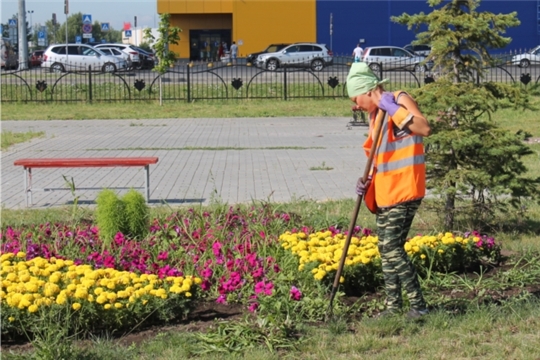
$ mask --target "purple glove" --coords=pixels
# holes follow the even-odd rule
[[[390,116],[392,116],[400,109],[400,105],[397,104],[395,100],[394,94],[390,92],[384,92],[381,97],[378,107],[383,110],[387,112]]]
[[[356,191],[357,195],[361,196],[364,195],[367,190],[371,184],[372,178],[371,174],[370,177],[369,175],[365,184],[364,183],[362,180],[362,177],[359,178],[356,185]]]

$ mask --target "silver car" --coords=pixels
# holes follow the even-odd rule
[[[90,65],[93,71],[98,70],[104,72],[115,72],[118,70],[127,70],[128,66],[127,62],[123,59],[113,56],[107,55],[99,50],[91,46],[83,44],[59,44],[49,46],[43,56],[42,67],[51,69],[51,71],[60,72],[69,71],[87,71]]]
[[[127,54],[119,49],[112,47],[99,47],[100,51],[107,55],[118,57],[123,59],[127,62],[128,68],[129,69],[131,69],[132,65],[131,55]]]
[[[374,72],[380,72],[381,70],[404,70],[408,71],[413,70],[417,72],[429,71],[433,67],[433,62],[424,62],[425,57],[415,55],[400,47],[388,46],[379,46],[377,47],[369,47],[365,49],[363,56],[363,61],[367,63]]]
[[[324,44],[306,43],[297,43],[288,46],[276,52],[260,54],[257,58],[257,66],[273,71],[277,70],[280,67],[288,66],[293,67],[300,67],[309,68],[314,71],[320,71],[325,67],[330,66],[333,62],[333,53]]]

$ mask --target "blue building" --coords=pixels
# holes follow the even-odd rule
[[[408,30],[406,26],[394,23],[390,20],[390,16],[398,16],[404,13],[415,14],[422,12],[429,13],[434,9],[429,7],[426,0],[357,0],[353,1],[333,0],[317,0],[316,13],[317,35],[317,42],[329,45],[335,53],[350,53],[359,41],[363,47],[388,45],[404,47],[416,38],[413,30]],[[508,29],[505,35],[513,39],[509,46],[501,51],[522,50],[528,50],[540,44],[540,1],[534,0],[483,0],[476,11],[481,12],[488,11],[496,14],[500,13],[507,14],[516,11],[521,24],[517,27]],[[329,28],[332,20],[332,36]]]

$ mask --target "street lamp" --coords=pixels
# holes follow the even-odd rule
[[[33,28],[32,15],[34,12],[33,10],[29,10],[26,12],[30,14],[30,22],[31,32],[33,35],[34,31]]]

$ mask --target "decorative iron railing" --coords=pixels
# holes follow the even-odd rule
[[[326,63],[323,69],[318,71],[311,69],[312,59],[300,59],[290,64],[283,64],[273,71],[267,69],[264,64],[250,64],[241,59],[235,64],[223,62],[207,62],[180,64],[162,74],[149,70],[139,70],[103,72],[103,67],[72,64],[62,67],[63,71],[46,67],[38,67],[21,71],[1,71],[1,102],[67,102],[78,101],[91,102],[142,101],[174,101],[259,99],[332,98],[347,97],[346,80],[351,64],[350,57],[334,56],[331,63]],[[369,65],[379,77],[389,79],[388,90],[417,88],[436,79],[438,72],[428,63],[388,62],[378,58]],[[497,57],[495,65],[486,68],[483,76],[478,75],[476,81],[490,81],[527,84],[540,82],[540,58],[506,55]]]

